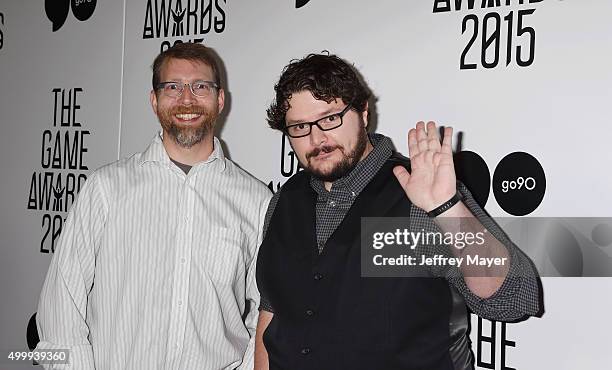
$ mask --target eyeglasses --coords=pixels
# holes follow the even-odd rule
[[[315,125],[322,131],[327,131],[332,130],[339,127],[343,124],[343,116],[348,112],[351,107],[349,103],[341,112],[329,115],[312,122],[306,122],[289,125],[284,128],[284,132],[289,136],[293,138],[297,138],[306,136],[310,134],[312,129],[312,126]]]
[[[162,90],[163,94],[167,96],[176,98],[181,96],[184,90],[184,87],[188,85],[193,95],[199,97],[209,97],[215,89],[219,89],[219,86],[215,82],[211,81],[204,81],[200,80],[189,83],[184,83],[171,81],[167,82],[162,82],[157,85],[157,90]]]

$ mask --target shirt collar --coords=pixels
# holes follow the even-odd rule
[[[142,165],[148,162],[157,162],[170,166],[172,163],[163,145],[162,139],[163,137],[163,133],[161,130],[156,133],[151,142],[140,158],[139,164]],[[225,156],[220,143],[217,137],[213,137],[213,151],[209,157],[204,161],[198,163],[193,166],[194,167],[206,164],[216,164],[221,172],[225,170],[226,166]]]
[[[341,191],[347,191],[356,196],[361,192],[379,170],[386,161],[392,154],[393,148],[391,139],[381,134],[372,133],[368,135],[374,149],[362,160],[345,176],[333,182],[332,190],[337,189]],[[319,179],[311,175],[311,187],[321,196],[326,196],[328,192],[325,188],[323,182]]]

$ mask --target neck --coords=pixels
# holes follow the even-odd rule
[[[358,163],[364,160],[369,154],[373,149],[373,146],[368,138],[367,142],[366,147],[361,157],[357,163]],[[324,186],[327,191],[330,191],[332,187],[333,183],[334,182],[323,182]]]
[[[207,160],[212,153],[214,148],[213,139],[213,135],[211,134],[203,138],[202,141],[189,148],[186,148],[178,145],[170,135],[164,131],[163,139],[162,141],[165,149],[169,157],[176,161],[180,162],[180,163],[192,166],[200,162]]]

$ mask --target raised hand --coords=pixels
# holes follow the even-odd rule
[[[409,130],[408,137],[409,156],[411,161],[411,174],[403,166],[396,166],[393,171],[404,191],[413,204],[426,211],[430,211],[449,200],[456,192],[456,179],[453,161],[452,145],[452,128],[448,127],[444,129],[444,136],[441,144],[435,122],[428,122],[426,130],[424,122],[420,121],[415,128]]]

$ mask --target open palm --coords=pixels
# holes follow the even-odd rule
[[[456,179],[453,160],[452,145],[452,128],[448,127],[444,129],[444,136],[441,144],[435,122],[429,121],[426,130],[424,122],[418,122],[415,128],[411,129],[408,134],[409,155],[411,162],[411,170],[410,174],[403,166],[396,166],[393,171],[404,191],[413,204],[426,211],[430,211],[447,201],[456,193]]]

